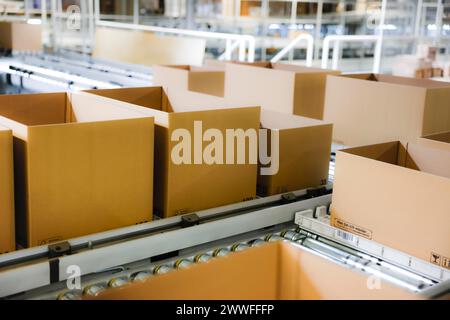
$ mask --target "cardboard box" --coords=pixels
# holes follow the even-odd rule
[[[13,144],[12,131],[0,126],[0,254],[16,250],[15,249],[15,241],[14,196],[13,169]]]
[[[157,35],[151,32],[135,30],[129,30],[101,27],[97,26],[95,34],[95,46],[92,57],[128,63],[138,64],[151,66],[155,64],[164,64],[201,65],[204,59],[206,42],[204,39],[181,37],[163,35],[163,36]]]
[[[315,187],[326,184],[328,179],[332,137],[332,124],[323,121],[266,110],[261,110],[260,128],[268,129],[267,140],[268,153],[264,155],[273,159],[268,165],[260,166],[258,173],[258,182],[257,193],[261,196],[266,196],[304,189],[310,187]],[[224,108],[233,108],[231,103],[224,98],[200,94],[196,95],[185,91],[171,96],[171,104],[182,105],[184,109],[194,111],[200,106],[204,106]],[[275,161],[273,152],[275,149],[272,145],[272,138],[278,137],[278,160]],[[277,174],[262,175],[261,167],[268,168],[278,168]],[[259,143],[260,151],[262,141],[260,139]]]
[[[386,142],[396,140],[414,141],[418,138],[423,136],[450,130],[450,83],[374,74],[355,74],[357,75],[333,76],[328,76],[325,105],[325,120],[334,123],[334,141],[339,144],[349,146],[355,146]]]
[[[154,121],[151,117],[143,118],[141,114],[126,110],[112,112],[103,102],[77,94],[54,93],[50,94],[9,95],[0,96],[0,124],[13,130],[14,137],[16,216],[16,233],[18,242],[23,246],[36,246],[144,222],[152,220],[153,154]]]
[[[238,105],[258,105],[264,109],[307,117],[317,119],[323,119],[323,114],[326,79],[327,75],[336,75],[341,72],[277,63],[273,64],[268,62],[261,62],[252,64],[236,63],[228,63],[226,66],[225,97],[233,104]]]
[[[43,46],[42,43],[42,25],[33,25],[22,22],[0,22],[0,48],[21,51],[41,51]]]
[[[344,150],[337,153],[331,215],[331,223],[335,226],[409,254],[418,258],[450,268],[450,213],[450,151],[432,148],[420,144],[393,142]],[[435,254],[441,257],[438,264],[435,260]]]
[[[420,299],[420,296],[411,293],[403,289],[382,281],[378,290],[368,289],[368,276],[355,271],[311,253],[293,244],[279,242],[248,250],[225,257],[215,259],[205,263],[197,264],[189,268],[153,277],[143,282],[137,282],[120,288],[108,290],[96,298],[100,300],[303,300],[384,299]]]
[[[173,90],[167,93],[160,87],[150,87],[146,88],[138,88],[103,90],[89,91],[89,94],[95,94],[103,97],[108,100],[115,99],[122,102],[122,107],[142,114],[155,117],[156,130],[155,147],[155,208],[159,215],[166,217],[189,213],[201,210],[252,199],[256,196],[257,164],[250,164],[248,160],[248,142],[245,149],[246,157],[246,164],[235,164],[231,165],[218,163],[208,164],[202,159],[195,165],[194,153],[197,149],[198,142],[191,143],[191,153],[187,157],[189,161],[178,164],[174,163],[172,155],[180,140],[172,140],[173,134],[181,129],[188,131],[191,138],[197,140],[199,136],[195,128],[196,122],[201,122],[203,134],[207,129],[218,129],[225,138],[227,129],[253,129],[257,132],[259,128],[260,108],[256,107],[228,109],[213,106],[200,108],[204,101],[219,99],[217,97]],[[205,148],[206,142],[199,146]]]
[[[271,138],[273,134],[278,134],[279,140],[279,172],[275,175],[259,175],[258,182],[258,194],[265,196],[284,193],[327,184],[328,178],[332,139],[333,125],[323,121],[292,115],[284,114],[266,110],[262,110],[261,115],[261,123],[262,127],[270,130],[270,134],[267,140],[272,154],[274,152],[274,148],[271,143]]]
[[[419,143],[426,145],[433,148],[439,148],[441,149],[450,151],[450,131],[433,135],[427,136],[424,137],[419,139]]]
[[[199,67],[184,65],[175,65],[171,66],[154,66],[153,68],[154,84],[165,88],[166,89],[188,90],[201,93],[222,97],[224,96],[225,72],[211,67]]]

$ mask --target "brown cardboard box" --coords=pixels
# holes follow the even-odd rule
[[[201,65],[204,58],[206,41],[202,39],[171,36],[166,35],[162,36],[146,31],[117,29],[97,26],[95,36],[95,45],[93,57],[129,63],[146,65],[163,64],[174,64]]]
[[[292,244],[279,242],[266,245],[212,260],[206,263],[198,264],[186,269],[180,270],[150,278],[144,282],[136,282],[127,286],[106,291],[95,299],[103,300],[295,300],[392,299],[421,299],[421,297],[385,282],[381,282],[379,289],[369,289],[367,275],[357,272],[315,255]]]
[[[42,25],[33,25],[21,22],[0,22],[0,48],[6,49],[10,49],[20,51],[42,51]]]
[[[15,249],[14,199],[13,168],[13,144],[12,131],[0,126],[0,254],[16,250]]]
[[[278,134],[278,150],[279,160],[263,167],[278,167],[278,172],[274,175],[261,175],[261,167],[258,171],[258,194],[265,196],[288,192],[326,184],[328,178],[332,136],[332,124],[313,119],[266,110],[261,110],[261,127],[269,130],[267,140],[269,153],[265,156],[271,156],[272,151],[271,140],[273,134]],[[198,94],[186,91],[180,91],[172,95],[170,100],[172,105],[182,106],[185,111],[194,111],[203,106],[223,108],[233,108],[227,99],[210,95]]]
[[[430,147],[437,148],[450,151],[450,131],[433,135],[427,136],[424,137],[419,139],[419,143],[426,145]]]
[[[218,68],[203,67],[199,67],[184,65],[174,65],[170,66],[153,66],[154,84],[165,88],[166,89],[175,89],[188,90],[205,94],[223,97],[224,93],[225,72],[217,69]]]
[[[326,81],[327,75],[336,75],[341,73],[337,71],[318,69],[277,63],[273,64],[268,62],[261,62],[252,64],[236,63],[230,63],[226,64],[225,96],[231,104],[240,105],[259,105],[264,109],[307,117],[317,119],[323,119],[323,112]]]
[[[434,255],[440,255],[439,265],[450,268],[450,229],[450,151],[427,147],[420,144],[390,142],[381,144],[359,147],[338,152],[336,162],[331,215],[331,223],[335,226],[409,254],[423,260],[434,262]],[[345,222],[346,227],[342,227]]]
[[[13,130],[14,139],[16,212],[17,241],[23,246],[35,246],[140,223],[152,219],[153,164],[153,145],[154,127],[152,118],[143,118],[141,114],[125,110],[112,112],[98,101],[76,94],[55,93],[51,94],[10,95],[0,96],[0,124]]]
[[[348,146],[356,146],[397,140],[414,141],[418,138],[423,136],[450,130],[450,84],[442,82],[373,74],[356,74],[358,75],[328,76],[325,105],[325,120],[334,123],[334,142]]]
[[[275,175],[259,175],[258,182],[258,193],[262,195],[273,195],[327,184],[331,149],[333,125],[322,121],[293,115],[284,114],[266,110],[262,110],[261,115],[261,123],[262,127],[270,130],[270,135],[267,140],[269,144],[269,149],[273,153],[274,149],[271,143],[271,136],[276,133],[279,135],[279,172]]]
[[[201,121],[203,132],[209,129],[217,129],[225,136],[226,129],[253,129],[257,132],[259,125],[260,109],[256,107],[228,109],[213,106],[206,108],[202,102],[220,99],[216,97],[173,90],[167,95],[161,87],[118,89],[89,91],[89,94],[95,94],[103,97],[108,100],[115,99],[122,102],[122,108],[140,112],[142,114],[155,117],[156,128],[155,149],[155,208],[160,215],[167,217],[196,211],[251,199],[256,196],[257,164],[248,164],[248,142],[246,146],[246,164],[233,165],[217,164],[207,164],[203,161],[195,165],[194,155],[196,142],[191,144],[190,164],[183,163],[178,165],[172,161],[172,154],[179,142],[171,140],[172,135],[179,129],[186,129],[193,140],[196,135],[195,130],[195,121]],[[205,147],[205,142],[201,148]]]

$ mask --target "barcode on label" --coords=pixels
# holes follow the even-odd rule
[[[357,242],[357,237],[350,233],[340,230],[336,230],[336,237],[341,238],[343,240],[351,242]]]

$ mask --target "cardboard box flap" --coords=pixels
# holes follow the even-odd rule
[[[420,79],[404,77],[387,75],[383,74],[364,73],[362,74],[352,74],[342,75],[342,77],[363,80],[384,83],[388,84],[410,86],[419,87],[427,89],[450,88],[450,84],[443,82],[439,81],[435,81],[427,79]]]
[[[432,148],[419,144],[408,143],[407,154],[405,167],[417,170],[439,176],[449,178],[450,180],[450,151],[443,150],[436,148]]]
[[[205,111],[206,110],[217,110],[227,108],[233,108],[232,104],[225,99],[220,97],[184,90],[174,89],[170,89],[166,90],[166,94],[173,112]]]
[[[324,125],[331,125],[331,123],[304,117],[293,115],[267,110],[261,110],[261,123],[264,128],[275,130],[289,129],[306,127]]]
[[[380,144],[365,146],[342,150],[337,152],[341,152],[350,154],[407,168],[443,177],[450,178],[450,151],[433,148],[421,144],[392,142]]]
[[[450,143],[450,132],[442,132],[444,133],[440,133],[423,137],[423,138],[437,141],[445,143]]]
[[[95,90],[89,90],[84,92],[103,97],[101,98],[107,103],[122,108],[127,109],[131,112],[137,112],[141,114],[155,118],[155,124],[162,125],[160,126],[168,127],[169,122],[168,113],[164,111],[171,107],[167,105],[166,98],[163,89],[160,87],[146,87],[144,88],[138,88]]]
[[[72,93],[69,97],[70,116],[69,121],[78,123],[87,122],[108,121],[141,118],[146,117],[140,112],[131,108],[124,108],[122,102],[111,99],[105,99],[99,96],[81,92],[79,93]]]
[[[351,154],[362,157],[395,165],[402,163],[399,152],[402,148],[406,150],[399,142],[391,142],[387,143],[351,148],[340,150],[339,149],[338,153],[346,153]]]
[[[163,87],[143,87],[141,88],[122,88],[116,89],[90,90],[84,91],[86,92],[105,97],[141,106],[158,110],[163,110]]]
[[[50,94],[35,94],[13,95],[0,95],[0,116],[7,118],[21,124],[29,126],[64,123],[66,118],[66,93],[52,93]]]
[[[370,290],[367,285],[367,275],[356,272],[306,251],[289,243],[275,243],[251,249],[225,257],[215,259],[206,263],[197,264],[189,268],[153,277],[144,282],[136,283],[119,288],[108,290],[95,299],[103,299],[174,300],[286,300],[352,299],[420,299],[419,296],[385,282],[381,281],[379,290]]]
[[[305,73],[338,73],[340,72],[328,69],[316,68],[290,64],[282,63],[274,63],[276,64],[271,64],[271,68],[275,70],[288,71],[298,73],[300,74]]]

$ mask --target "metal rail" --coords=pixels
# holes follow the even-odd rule
[[[284,48],[276,55],[272,58],[271,62],[274,63],[278,62],[280,60],[287,54],[296,47],[296,46],[299,42],[306,41],[307,45],[307,49],[306,64],[308,67],[312,66],[313,61],[314,47],[314,40],[313,36],[308,33],[306,33],[298,36],[289,44]]]

